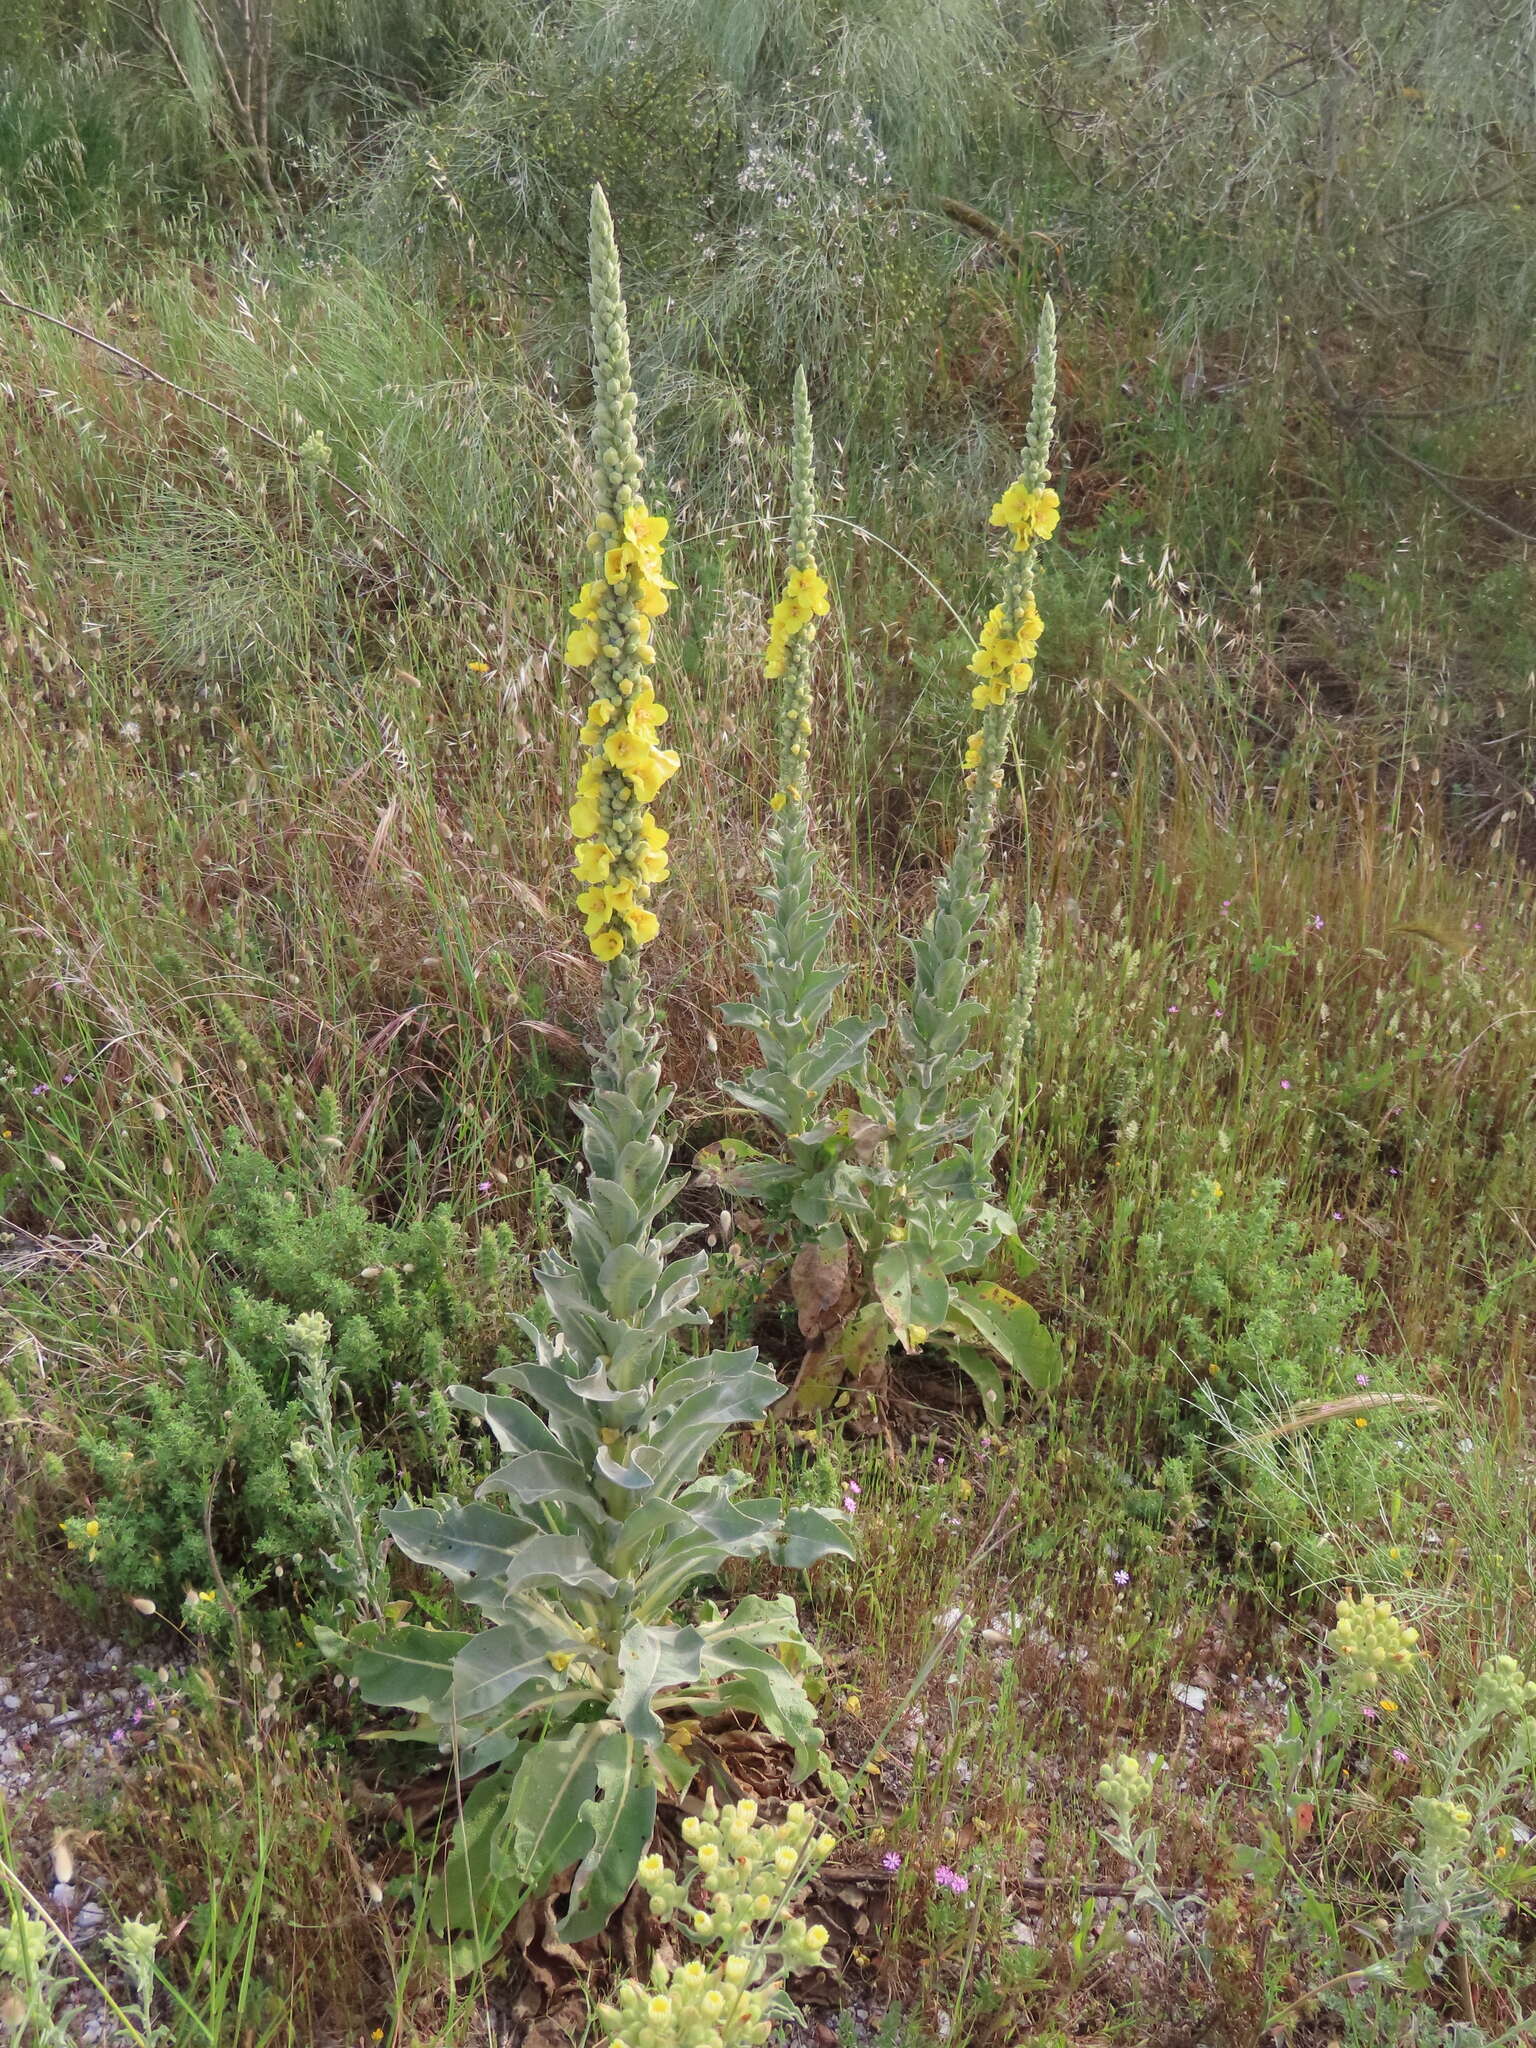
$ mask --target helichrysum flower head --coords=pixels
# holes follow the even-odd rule
[[[1123,1829],[1128,1829],[1134,1816],[1151,1797],[1155,1776],[1162,1760],[1156,1759],[1150,1769],[1144,1767],[1138,1758],[1128,1753],[1107,1760],[1101,1765],[1096,1789],[1099,1797],[1110,1810]]]
[[[652,622],[669,608],[662,552],[668,522],[649,510],[641,493],[642,468],[636,440],[626,312],[611,221],[600,187],[591,200],[590,285],[595,388],[596,515],[590,541],[593,571],[570,610],[577,623],[566,638],[565,659],[572,668],[588,671],[593,692],[580,738],[587,751],[569,821],[578,845],[573,871],[584,886],[578,900],[592,953],[604,962],[650,942],[659,928],[649,897],[667,876],[667,839],[649,806],[679,765],[678,755],[658,742],[669,713],[658,699],[648,673],[653,665]]]
[[[52,1937],[42,1921],[28,1914],[16,1913],[0,1931],[0,1975],[26,1979],[35,1976],[49,1955]]]
[[[814,560],[817,523],[811,414],[803,369],[797,369],[794,390],[789,566],[783,591],[773,611],[764,662],[765,678],[782,681],[779,717],[779,784],[771,802],[775,811],[803,801],[811,726],[813,645],[819,621],[830,612],[829,589]]]
[[[1411,1801],[1412,1810],[1423,1831],[1420,1855],[1435,1869],[1442,1871],[1461,1861],[1470,1845],[1473,1815],[1469,1808],[1453,1801],[1421,1795]]]
[[[1338,1660],[1340,1674],[1346,1689],[1359,1695],[1377,1692],[1388,1675],[1397,1675],[1411,1668],[1417,1657],[1418,1631],[1400,1622],[1388,1600],[1366,1594],[1357,1600],[1346,1595],[1338,1604],[1336,1624],[1327,1639]]]
[[[1516,1716],[1524,1714],[1536,1704],[1536,1683],[1527,1679],[1520,1664],[1511,1656],[1499,1655],[1486,1664],[1475,1681],[1475,1698],[1478,1705],[1492,1718],[1505,1715]]]

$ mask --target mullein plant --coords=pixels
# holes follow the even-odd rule
[[[671,1174],[657,1028],[638,963],[658,928],[651,895],[665,876],[665,837],[649,806],[679,763],[656,739],[666,715],[652,685],[652,625],[668,608],[661,550],[667,523],[644,503],[618,260],[607,204],[594,192],[590,239],[597,462],[592,574],[577,599],[566,658],[593,688],[581,739],[587,753],[570,819],[588,938],[603,974],[591,1092],[580,1108],[586,1185],[561,1191],[570,1250],[547,1256],[538,1275],[546,1315],[519,1321],[532,1355],[488,1375],[495,1392],[454,1386],[449,1398],[488,1425],[505,1457],[470,1504],[400,1507],[380,1519],[404,1555],[444,1574],[479,1626],[364,1624],[347,1640],[315,1631],[371,1704],[415,1712],[417,1737],[453,1759],[469,1789],[449,1854],[427,1900],[431,1925],[454,1938],[465,1967],[487,1954],[524,1903],[564,1882],[563,1939],[595,1933],[627,1895],[650,1845],[659,1794],[679,1799],[709,1755],[708,1720],[729,1710],[750,1712],[791,1747],[799,1779],[822,1764],[821,1736],[799,1672],[815,1664],[788,1595],[678,1605],[731,1558],[761,1557],[793,1570],[851,1551],[844,1514],[743,1496],[743,1473],[703,1474],[702,1464],[727,1429],[759,1420],[783,1391],[752,1350],[686,1352],[682,1339],[709,1322],[697,1299],[707,1255],[681,1250],[692,1226],[659,1222],[682,1182]]]
[[[727,1008],[727,1021],[753,1030],[763,1061],[732,1094],[778,1128],[782,1155],[771,1159],[740,1143],[721,1148],[714,1170],[724,1185],[759,1198],[808,1238],[795,1263],[803,1282],[802,1331],[813,1339],[796,1391],[804,1407],[833,1398],[847,1369],[869,1370],[894,1337],[907,1349],[937,1341],[977,1383],[990,1415],[1002,1401],[999,1358],[1040,1392],[1060,1377],[1060,1352],[1032,1309],[1008,1289],[966,1280],[1006,1238],[1022,1274],[1031,1269],[1011,1215],[996,1202],[992,1167],[1016,1088],[1042,956],[1038,909],[1026,916],[1019,975],[989,1084],[978,1086],[985,1057],[971,1042],[984,1007],[971,995],[993,902],[986,875],[1017,701],[1031,685],[1041,622],[1034,591],[1039,549],[1059,523],[1059,499],[1049,480],[1056,366],[1054,311],[1048,298],[1039,323],[1032,408],[1021,473],[992,508],[991,522],[1009,538],[998,601],[985,620],[970,666],[979,725],[966,742],[967,814],[929,916],[913,945],[909,996],[897,1019],[897,1055],[889,1078],[876,1073],[867,1053],[884,1017],[827,1019],[847,970],[825,962],[833,914],[816,906],[807,790],[814,634],[827,597],[813,558],[816,529],[811,428],[802,375],[796,385],[788,580],[772,620],[764,674],[781,680],[779,766],[763,908],[757,918],[756,1000]],[[829,1091],[851,1076],[859,1111],[829,1111]]]

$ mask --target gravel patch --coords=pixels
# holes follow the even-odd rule
[[[84,1632],[71,1616],[61,1615],[53,1627],[36,1618],[11,1629],[0,1647],[0,1799],[15,1873],[94,1972],[110,1980],[114,1974],[100,1939],[117,1925],[110,1901],[97,1879],[80,1868],[68,1823],[72,1818],[111,1803],[139,1755],[179,1725],[176,1676],[169,1668],[147,1675],[134,1653],[119,1643]],[[78,1971],[61,2009],[74,2038],[89,2048],[118,2048],[130,2039],[114,2021],[101,1993]]]

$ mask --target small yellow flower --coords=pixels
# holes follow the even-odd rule
[[[484,674],[489,672],[489,664],[483,661],[477,660],[468,662],[467,667],[468,672],[474,674]],[[382,2039],[382,2030],[375,2030],[374,2039]]]
[[[93,1518],[85,1523],[84,1532],[88,1538],[94,1538],[100,1534],[100,1522]]]
[[[1380,1710],[1387,1713],[1395,1713],[1399,1709],[1396,1701],[1388,1697],[1380,1697],[1377,1703]]]
[[[862,1706],[861,1696],[856,1692],[849,1692],[843,1697],[842,1704],[843,1710],[851,1715],[856,1715],[860,1713]]]
[[[547,1652],[547,1661],[557,1673],[565,1671],[573,1660],[573,1653],[564,1651]]]
[[[1363,1429],[1368,1426],[1368,1418],[1363,1416],[1358,1416],[1354,1418],[1354,1426],[1358,1429]]]

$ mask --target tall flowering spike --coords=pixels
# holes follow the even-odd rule
[[[1054,304],[1047,295],[1039,320],[1032,404],[1021,473],[992,508],[989,523],[1010,533],[1012,545],[1003,570],[1001,595],[984,624],[969,668],[979,678],[972,691],[972,702],[982,713],[981,725],[968,739],[965,758],[972,794],[965,835],[979,858],[993,825],[1002,778],[1002,763],[1016,698],[1030,687],[1042,624],[1033,593],[1038,544],[1053,535],[1059,520],[1059,495],[1050,485],[1049,463],[1055,414],[1056,338]]]
[[[784,589],[772,615],[763,671],[769,680],[783,680],[780,700],[778,786],[771,802],[776,812],[803,803],[811,726],[813,646],[819,620],[829,611],[829,590],[814,561],[817,522],[811,413],[804,371],[800,366],[794,380],[789,566]]]
[[[578,623],[568,634],[564,658],[573,669],[588,671],[593,692],[580,738],[588,751],[569,818],[578,849],[572,871],[584,886],[577,899],[593,954],[606,963],[649,942],[659,930],[650,894],[667,877],[667,840],[648,806],[679,765],[677,754],[658,745],[657,735],[668,716],[648,677],[655,658],[651,622],[669,609],[661,552],[668,522],[649,511],[641,493],[642,465],[637,446],[626,311],[612,221],[601,187],[593,188],[588,255],[594,386],[595,519],[590,538],[592,571],[570,613]]]
[[[933,1144],[932,1132],[943,1122],[952,1085],[976,1065],[980,1056],[967,1047],[980,1007],[964,994],[976,970],[975,943],[988,907],[984,868],[997,812],[1008,739],[1017,698],[1030,686],[1041,624],[1033,595],[1038,543],[1054,531],[1059,515],[1058,495],[1048,485],[1056,374],[1054,307],[1047,297],[1039,323],[1033,400],[1021,474],[992,508],[990,523],[1006,528],[1013,540],[1003,568],[1000,599],[986,621],[969,668],[978,678],[971,695],[982,714],[980,728],[969,737],[965,758],[971,789],[967,815],[923,932],[913,946],[914,972],[910,1004],[898,1021],[910,1068],[894,1119],[900,1133],[891,1154],[900,1166]]]

